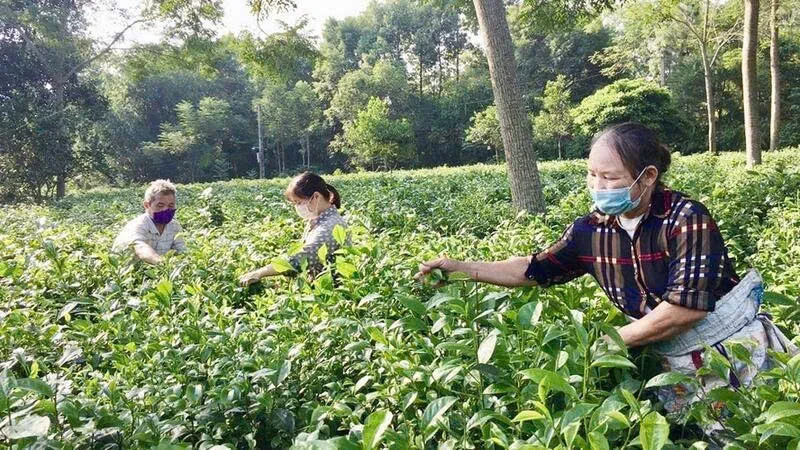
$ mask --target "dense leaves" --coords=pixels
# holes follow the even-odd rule
[[[323,171],[426,167],[499,161],[503,154],[486,57],[479,43],[473,2],[390,0],[371,3],[357,16],[328,20],[317,37],[311,24],[320,18],[301,18],[266,36],[218,29],[224,9],[219,2],[174,0],[127,5],[107,1],[5,0],[0,7],[0,61],[4,69],[0,83],[0,202],[49,201],[65,189],[128,185],[160,177],[188,183],[259,176],[257,110],[261,113],[266,176],[281,176],[304,167]],[[636,120],[657,127],[662,139],[684,154],[706,151],[710,141],[725,151],[744,147],[740,36],[742,5],[737,1],[663,0],[527,0],[507,5],[523,105],[535,122],[533,147],[539,160],[581,157],[585,153],[589,134],[615,121]],[[784,0],[778,14],[782,112],[781,145],[797,145],[800,141],[797,107],[798,51],[796,0]],[[768,47],[762,44],[759,59],[758,110],[767,111],[770,98]],[[293,0],[249,1],[255,15],[293,7]],[[147,24],[164,33],[159,42],[142,44],[130,39]],[[120,19],[101,28],[108,38],[98,38],[91,23],[106,15]],[[368,105],[372,97],[388,102],[388,123]],[[761,133],[766,143],[769,115],[762,114]],[[709,114],[718,128],[709,142]],[[203,115],[208,128],[194,126]]]
[[[512,214],[504,166],[489,166],[330,177],[343,196],[354,244],[336,253],[335,262],[312,284],[303,277],[275,280],[245,290],[237,285],[238,275],[257,265],[282,259],[300,237],[302,225],[282,196],[286,179],[180,185],[178,214],[191,247],[188,254],[170,257],[162,267],[147,267],[107,253],[116,231],[140,209],[141,189],[99,190],[69,197],[51,207],[6,207],[0,216],[0,444],[18,447],[141,447],[320,448],[687,448],[704,437],[692,425],[714,419],[704,404],[687,416],[667,417],[654,394],[660,386],[694,382],[676,374],[659,375],[660,366],[652,353],[615,351],[595,341],[611,327],[624,322],[589,278],[546,290],[531,288],[508,290],[452,280],[439,291],[411,280],[419,261],[442,253],[465,259],[498,259],[531,253],[556,240],[567,223],[589,210],[582,160],[545,164],[542,174],[550,210],[546,218]],[[770,281],[764,303],[781,325],[796,333],[800,322],[796,308],[798,201],[797,149],[767,155],[765,167],[745,171],[741,155],[678,157],[668,183],[706,203],[721,226],[740,271],[753,264]],[[782,360],[751,389],[714,391],[713,400],[724,402],[731,412],[729,427],[740,448],[785,448],[797,444],[800,358]]]

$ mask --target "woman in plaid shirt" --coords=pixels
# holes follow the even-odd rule
[[[741,279],[730,262],[722,235],[711,215],[703,204],[665,186],[660,179],[670,166],[670,152],[658,140],[654,132],[641,124],[625,123],[609,127],[594,137],[588,161],[587,185],[594,202],[594,210],[568,227],[561,239],[549,248],[532,255],[494,262],[468,262],[441,258],[421,264],[419,277],[437,268],[447,272],[463,272],[476,281],[505,286],[547,286],[564,283],[588,273],[596,279],[612,303],[628,317],[629,323],[617,330],[628,348],[652,344],[664,357],[665,369],[694,375],[704,360],[704,347],[711,346],[727,357],[724,343],[734,340],[749,339],[753,367],[731,359],[734,369],[729,380],[703,378],[706,391],[725,384],[736,388],[751,381],[756,372],[769,367],[768,348],[792,352],[796,350],[766,316],[757,314],[762,290],[759,275],[753,270]],[[668,412],[679,412],[699,397],[690,385],[661,390],[660,396]]]

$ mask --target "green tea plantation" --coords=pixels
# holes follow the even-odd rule
[[[733,449],[800,449],[800,358],[780,357],[776,368],[761,375],[750,389],[714,389],[684,417],[667,416],[654,395],[655,387],[693,381],[661,371],[659,359],[650,351],[612,351],[594,341],[625,321],[588,276],[553,289],[504,289],[455,280],[438,289],[412,279],[420,262],[442,254],[461,259],[501,259],[542,250],[590,207],[583,160],[541,164],[548,215],[514,214],[504,166],[485,166],[327,177],[342,194],[353,243],[337,251],[335,263],[317,279],[279,277],[245,289],[238,285],[238,276],[265,263],[282,261],[299,246],[303,224],[282,196],[288,179],[179,186],[178,213],[190,250],[154,268],[108,252],[124,221],[141,212],[142,188],[82,192],[49,206],[11,205],[0,210],[0,448],[314,449],[662,449],[707,448],[700,425],[723,418]],[[667,184],[706,203],[722,230],[739,271],[757,267],[768,283],[764,307],[791,338],[800,333],[800,149],[765,154],[765,164],[752,171],[745,168],[743,154],[676,156]],[[727,375],[727,360],[709,358],[703,373]]]

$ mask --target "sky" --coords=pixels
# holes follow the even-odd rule
[[[297,8],[291,11],[273,14],[267,21],[262,21],[260,31],[254,16],[250,13],[247,0],[223,0],[224,16],[218,30],[220,35],[230,33],[236,34],[246,30],[253,32],[256,36],[262,35],[261,30],[268,34],[281,30],[279,20],[294,25],[304,14],[310,20],[306,29],[312,36],[319,36],[327,18],[332,17],[339,19],[357,15],[366,9],[370,0],[296,0]],[[142,0],[120,0],[113,2],[119,10],[114,11],[104,10],[89,11],[90,32],[93,36],[107,42],[133,19],[124,15],[124,10],[135,11],[140,7]],[[124,39],[114,46],[120,48],[130,47],[137,44],[154,43],[159,41],[160,35],[157,29],[137,25],[124,34]]]

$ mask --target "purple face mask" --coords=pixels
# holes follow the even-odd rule
[[[176,209],[172,208],[168,209],[158,212],[152,214],[152,219],[155,224],[163,224],[161,225],[167,224],[173,220],[176,210]]]

